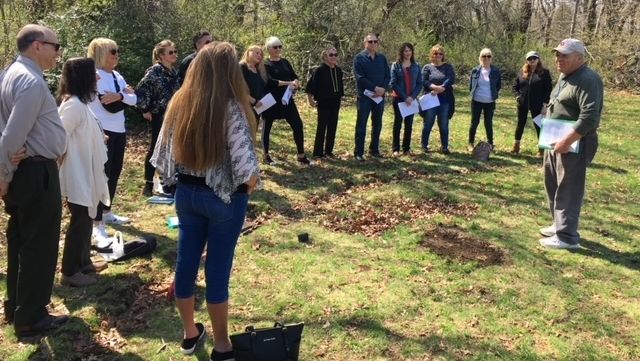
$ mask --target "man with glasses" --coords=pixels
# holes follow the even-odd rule
[[[385,56],[377,52],[379,44],[379,40],[376,34],[370,33],[364,37],[364,50],[355,56],[353,66],[353,70],[356,81],[358,97],[357,102],[357,116],[355,134],[355,143],[354,156],[357,161],[364,161],[364,150],[367,122],[371,113],[372,127],[369,154],[373,157],[382,158],[379,148],[379,140],[382,127],[382,121],[384,106],[384,97],[386,90],[389,86],[390,78],[389,65]],[[375,102],[381,98],[382,101]]]
[[[603,84],[600,76],[585,64],[585,48],[583,43],[576,39],[565,39],[554,49],[556,66],[561,75],[551,95],[551,99],[547,110],[547,118],[569,120],[574,122],[572,131],[553,145],[553,149],[545,151],[544,162],[545,186],[553,222],[551,226],[541,229],[540,233],[546,237],[539,240],[541,245],[548,248],[563,249],[572,249],[579,248],[580,237],[578,231],[580,212],[584,194],[586,174],[586,169],[593,159],[598,147],[598,130],[603,104]],[[571,146],[575,141],[579,142],[578,153],[569,152]]]
[[[33,335],[59,326],[67,320],[68,316],[54,316],[49,314],[46,307],[50,300],[57,261],[61,214],[61,194],[56,160],[62,158],[66,145],[66,134],[58,114],[56,104],[43,77],[43,71],[55,67],[60,48],[56,34],[46,27],[31,24],[22,28],[17,35],[18,58],[0,78],[0,191],[9,219],[6,232],[8,246],[7,269],[7,298],[4,303],[4,312],[7,323],[13,322],[17,337]],[[12,163],[11,156],[24,146],[27,157],[16,166]]]
[[[197,54],[199,50],[205,46],[213,41],[211,33],[207,30],[200,30],[193,38],[193,45],[196,51],[184,58],[180,65],[178,69],[178,80],[181,86],[186,76],[186,73],[191,63]]]

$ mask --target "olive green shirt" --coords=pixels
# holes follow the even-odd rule
[[[551,95],[548,117],[555,119],[571,120],[576,121],[574,129],[579,135],[583,136],[599,127],[600,119],[603,106],[603,83],[599,75],[591,69],[585,64],[572,73],[566,76],[562,73]]]

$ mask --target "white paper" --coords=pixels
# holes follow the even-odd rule
[[[402,117],[404,118],[411,115],[415,114],[419,112],[419,102],[414,100],[411,104],[412,105],[409,105],[405,102],[400,102],[398,103],[398,107]]]
[[[544,115],[540,114],[539,115],[533,118],[533,120],[534,124],[538,126],[540,128],[542,126],[542,122],[543,116]]]
[[[573,131],[573,122],[559,120],[547,118],[543,118],[542,121],[542,125],[538,147],[546,149],[553,149],[553,145],[563,139]],[[569,152],[578,153],[578,148],[579,140],[576,140],[570,147]]]
[[[440,104],[439,100],[437,95],[433,95],[430,93],[428,93],[419,98],[420,107],[423,111],[426,110],[439,106]]]
[[[291,86],[287,86],[287,88],[285,92],[282,97],[281,101],[283,105],[287,105],[289,102],[291,98],[293,91],[293,87]]]
[[[261,103],[260,107],[254,106],[254,110],[259,114],[260,114],[276,104],[276,102],[272,94],[268,93],[261,99],[258,101]]]
[[[383,101],[383,97],[375,95],[377,94],[367,89],[365,89],[363,93],[363,94],[371,99],[377,104],[378,104]]]

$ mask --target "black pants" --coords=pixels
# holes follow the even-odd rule
[[[38,161],[28,158],[21,162],[15,173],[4,201],[6,213],[10,216],[6,230],[8,246],[7,269],[7,300],[5,304],[5,313],[9,314],[13,313],[15,326],[33,325],[47,315],[46,305],[50,302],[57,260],[62,208],[60,186],[57,166],[54,160]]]
[[[146,182],[153,182],[153,178],[155,173],[155,167],[149,162],[153,154],[162,125],[163,121],[164,114],[152,114],[152,119],[150,123],[151,129],[151,140],[147,154],[145,160],[145,171],[144,176]]]
[[[479,125],[480,120],[480,116],[484,111],[484,124],[488,143],[493,145],[493,132],[492,121],[495,109],[495,102],[487,103],[483,103],[472,100],[472,113],[471,124],[469,132],[469,143],[475,143],[475,138],[476,132]]]
[[[523,135],[524,129],[526,125],[529,111],[533,119],[540,114],[541,107],[538,107],[538,109],[528,109],[528,107],[518,105],[517,110],[518,121],[516,130],[515,135],[515,140],[520,141]],[[534,126],[536,130],[537,135],[538,139],[540,134],[540,129],[534,122]]]
[[[91,265],[90,252],[92,225],[93,221],[88,214],[88,207],[83,206],[71,203],[67,203],[71,214],[70,221],[66,234],[63,253],[62,264],[62,273],[67,276],[71,276],[82,271],[82,268]]]
[[[297,108],[294,103],[290,102],[288,106],[285,107],[283,117],[291,127],[298,154],[304,154],[304,141],[303,124]],[[268,155],[270,142],[270,133],[274,120],[279,119],[275,117],[265,115],[263,118],[264,122],[262,138],[264,153]]]
[[[326,154],[332,154],[334,148],[340,105],[340,101],[336,101],[338,102],[327,105],[318,105],[317,110],[318,123],[316,131],[313,154],[314,157],[321,157]]]
[[[126,133],[118,133],[105,130],[105,134],[108,136],[107,145],[108,160],[105,165],[105,172],[108,178],[108,185],[111,203],[112,203],[115,195],[118,182],[123,166],[125,149],[126,147]],[[101,203],[98,205],[97,214],[95,220],[100,222],[102,219],[102,213],[111,209],[111,206],[106,206]]]
[[[393,126],[392,145],[392,149],[394,152],[400,150],[400,134],[404,121],[404,129],[402,141],[402,150],[406,152],[410,150],[410,147],[414,115],[410,115],[404,118],[402,116],[399,109],[398,103],[402,101],[398,98],[393,98],[394,121]]]

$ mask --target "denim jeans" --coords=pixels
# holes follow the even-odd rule
[[[439,106],[426,110],[424,118],[424,124],[422,132],[421,143],[423,149],[427,149],[429,144],[429,137],[437,116],[437,121],[440,134],[441,146],[442,150],[448,150],[449,122],[449,103],[441,103]]]
[[[483,103],[472,100],[472,112],[471,124],[469,132],[469,143],[475,143],[475,137],[477,129],[479,125],[481,112],[484,112],[484,124],[486,132],[487,140],[489,144],[493,145],[493,132],[492,121],[495,109],[496,104],[495,102],[487,103]]]
[[[179,220],[179,233],[175,280],[175,297],[180,298],[188,298],[193,295],[195,282],[201,257],[206,244],[207,252],[205,263],[206,299],[208,303],[217,304],[227,301],[229,296],[228,289],[235,248],[245,217],[248,201],[248,195],[244,193],[236,193],[232,195],[230,204],[224,203],[209,187],[187,184],[179,182],[175,194],[176,209]]]
[[[374,154],[379,154],[379,140],[382,127],[382,120],[384,108],[384,100],[378,104],[366,96],[359,96],[357,102],[357,116],[355,132],[355,143],[354,156],[360,156],[364,155],[364,148],[367,123],[369,114],[371,114],[372,123],[371,140],[370,139],[369,153]]]

